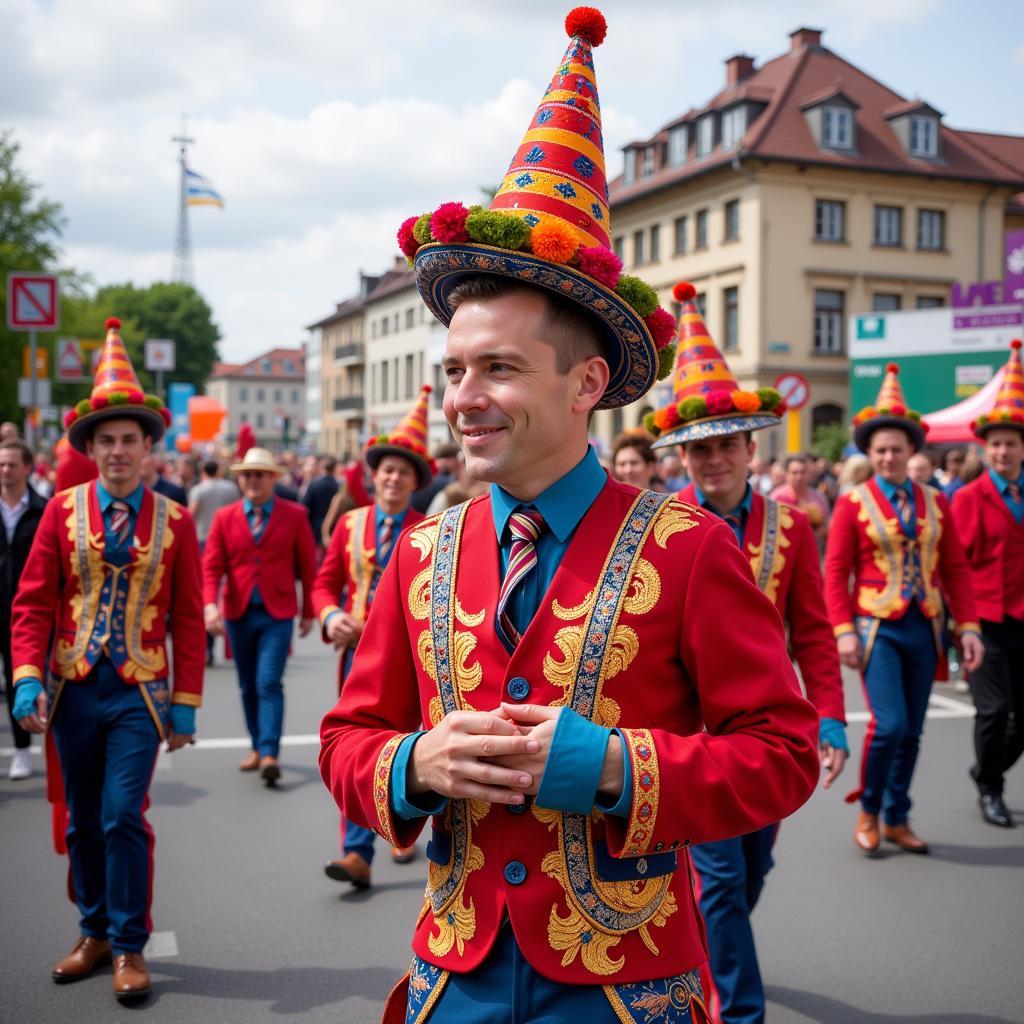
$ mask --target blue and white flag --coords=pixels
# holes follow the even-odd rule
[[[186,201],[188,206],[203,205],[210,205],[224,208],[224,198],[218,193],[209,180],[192,170],[186,168]]]

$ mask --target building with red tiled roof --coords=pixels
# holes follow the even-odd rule
[[[207,384],[207,394],[219,401],[228,410],[223,429],[229,441],[236,438],[243,422],[250,422],[259,445],[272,446],[293,442],[305,431],[306,411],[306,351],[302,346],[273,348],[244,363],[216,362]]]
[[[815,425],[849,419],[845,330],[850,314],[947,304],[951,283],[1001,278],[1004,231],[1024,225],[1024,137],[960,130],[945,124],[942,112],[925,98],[903,96],[823,45],[821,30],[801,27],[791,34],[788,51],[760,65],[743,53],[725,60],[725,87],[708,101],[624,148],[624,172],[609,184],[616,247],[628,270],[639,266],[669,304],[673,283],[687,278],[696,285],[709,325],[744,387],[770,385],[785,371],[801,371],[810,383],[811,401],[802,414],[801,443],[808,446]],[[638,422],[645,405],[600,415],[602,437]],[[779,429],[761,445],[780,452],[786,442]]]

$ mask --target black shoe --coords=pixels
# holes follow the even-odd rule
[[[979,799],[983,819],[993,825],[1006,828],[1014,828],[1014,822],[1001,794],[982,794]]]

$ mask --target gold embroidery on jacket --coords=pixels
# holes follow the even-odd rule
[[[754,578],[772,602],[776,602],[781,575],[786,564],[786,557],[782,550],[792,546],[787,531],[793,527],[792,511],[789,506],[767,499],[760,545],[748,543],[747,552]],[[765,574],[765,558],[770,558]],[[775,505],[775,513],[771,512],[771,505]]]
[[[665,504],[655,522],[653,531],[656,543],[663,549],[667,548],[668,541],[675,533],[688,531],[697,525],[699,519],[704,517],[703,511],[692,505],[673,499]]]

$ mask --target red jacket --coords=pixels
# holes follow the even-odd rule
[[[507,915],[528,963],[547,977],[572,984],[607,984],[665,977],[695,968],[708,957],[692,887],[687,846],[751,832],[792,814],[812,793],[818,774],[818,715],[800,694],[777,613],[755,585],[727,525],[668,497],[609,480],[581,521],[537,612],[511,656],[494,628],[500,581],[499,551],[489,497],[475,498],[405,531],[382,577],[343,697],[322,724],[321,773],[346,816],[402,847],[414,842],[427,820],[401,820],[390,810],[390,777],[398,747],[406,735],[459,709],[492,709],[514,693],[540,705],[568,705],[602,726],[619,728],[633,783],[630,817],[570,814],[530,804],[522,815],[485,802],[454,799],[431,823],[427,901],[414,934],[413,949],[426,961],[458,972],[472,971],[485,959]]]
[[[226,577],[222,609],[227,620],[237,620],[246,613],[254,587],[258,586],[261,599],[268,613],[276,619],[293,618],[298,612],[295,583],[300,580],[303,594],[302,618],[313,618],[311,595],[315,571],[315,547],[305,507],[275,495],[272,512],[266,521],[259,543],[255,541],[241,500],[218,509],[213,518],[203,557],[203,597],[206,604],[217,603],[221,581]]]
[[[375,560],[376,538],[376,502],[369,505],[350,510],[340,518],[331,536],[331,541],[314,583],[312,594],[313,609],[322,627],[328,615],[337,610],[344,610],[360,621],[365,621],[375,576],[380,572]],[[424,515],[409,505],[402,523],[403,530],[415,525],[424,520]]]
[[[828,613],[836,636],[855,631],[853,619],[858,616],[880,619],[900,619],[910,605],[904,586],[904,571],[910,544],[906,541],[897,514],[874,478],[838,498],[832,517],[825,557],[825,582]],[[979,628],[969,568],[951,518],[949,501],[934,488],[913,484],[917,534],[914,545],[920,559],[923,594],[918,596],[918,604],[926,618],[935,619],[943,613],[943,596],[959,631]]]
[[[818,550],[812,526],[806,515],[794,508],[754,492],[745,528],[742,549],[749,561],[755,581],[774,603],[789,630],[789,647],[799,666],[808,697],[822,716],[845,722],[843,686],[835,640],[824,608],[824,591]],[[692,483],[678,494],[682,501],[697,505],[696,488]]]
[[[995,622],[1008,618],[1024,620],[1024,525],[1015,520],[987,470],[979,478],[959,489],[953,498],[953,515],[959,538],[965,548],[980,619]]]
[[[174,649],[171,703],[201,705],[205,656],[199,574],[199,550],[193,521],[185,509],[144,487],[127,572],[112,573],[105,561],[105,530],[94,481],[60,492],[46,506],[13,603],[12,644],[14,680],[30,677],[41,680],[48,655],[53,676],[67,680],[83,680],[109,645],[95,640],[108,633],[115,603],[123,606],[125,649],[110,650],[110,659],[126,684],[145,684],[170,677],[165,635],[169,626]],[[122,601],[118,601],[118,586],[124,586]]]

